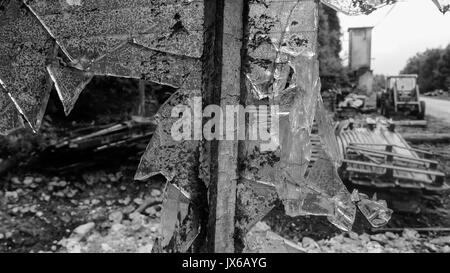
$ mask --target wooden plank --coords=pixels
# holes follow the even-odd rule
[[[213,151],[214,156],[217,163],[210,186],[210,208],[209,231],[209,251],[217,253],[231,253],[235,252],[234,240],[236,199],[236,189],[238,177],[238,140],[219,140],[215,145],[217,152]],[[216,38],[220,44],[217,53],[222,62],[220,73],[220,86],[218,92],[220,95],[220,104],[223,108],[226,105],[239,105],[241,93],[241,54],[243,35],[243,23],[244,1],[224,0],[217,2],[218,12],[220,14],[218,22],[219,29]]]
[[[402,134],[403,137],[406,141],[414,143],[435,143],[446,142],[450,142],[450,134],[448,133],[427,134],[413,133],[414,134],[407,133],[409,134]]]
[[[394,156],[392,157],[397,158],[401,160],[399,161],[408,162],[415,162],[433,164],[438,164],[438,162],[436,161],[414,157],[398,154],[397,153],[381,151],[382,150],[369,149],[361,147],[349,146],[348,149],[366,152],[372,154],[376,154],[390,156]],[[402,160],[400,159],[404,159],[405,160]]]
[[[437,176],[445,176],[445,174],[441,172],[433,171],[422,170],[395,166],[384,164],[379,164],[381,165],[366,162],[350,160],[345,159],[344,162],[348,164],[353,164],[366,166],[382,168],[390,168],[395,170],[409,172],[423,174]]]

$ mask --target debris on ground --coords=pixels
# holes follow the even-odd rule
[[[24,176],[14,175],[2,181],[0,191],[0,203],[3,208],[0,212],[0,252],[138,252],[147,253],[151,252],[154,240],[160,236],[160,223],[162,198],[161,187],[163,182],[157,180],[148,182],[134,183],[132,177],[134,173],[125,168],[123,170],[114,172],[110,170],[88,171],[84,174],[64,177],[49,177],[42,174],[30,173]]]
[[[247,237],[247,239],[252,247],[251,250],[266,249],[268,244],[272,248],[277,245],[277,250],[282,252],[325,253],[431,253],[437,252],[442,253],[450,253],[450,236],[436,237],[428,237],[420,235],[417,231],[410,229],[406,229],[400,234],[389,232],[370,235],[366,233],[358,234],[354,232],[343,233],[327,239],[315,240],[309,237],[304,237],[296,242],[286,240],[270,230],[270,228],[266,223],[262,222],[256,225],[251,231]]]

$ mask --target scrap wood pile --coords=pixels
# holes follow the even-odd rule
[[[413,148],[406,142],[403,136],[395,131],[396,123],[382,118],[375,119],[368,118],[356,120],[352,119],[339,122],[335,124],[335,135],[344,164],[341,168],[341,176],[356,185],[383,188],[424,189],[434,191],[448,190],[448,186],[444,182],[445,174],[439,170],[440,163],[437,159],[437,155],[428,150]],[[322,144],[321,139],[314,135],[312,142],[313,146],[313,159],[317,158]]]

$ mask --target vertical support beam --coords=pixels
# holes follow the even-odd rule
[[[208,247],[210,252],[227,253],[231,253],[235,252],[234,241],[236,196],[236,188],[238,176],[238,139],[234,140],[219,140],[212,144],[211,159],[213,162],[211,170],[210,196],[209,242]],[[220,67],[217,75],[219,84],[217,87],[215,100],[220,99],[217,103],[225,109],[225,105],[237,105],[240,103],[241,89],[241,56],[243,33],[243,14],[244,0],[217,0],[216,43],[216,50],[215,54]]]

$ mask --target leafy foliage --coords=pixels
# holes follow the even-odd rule
[[[342,86],[342,85],[348,81],[339,53],[342,49],[341,39],[341,29],[339,19],[336,11],[322,4],[319,11],[319,32],[318,37],[320,69],[320,74],[322,81],[322,89],[326,90]]]
[[[448,91],[450,88],[450,43],[446,48],[442,49],[441,48],[429,49],[424,52],[419,53],[409,59],[405,68],[400,72],[403,74],[418,74],[419,76],[418,81],[422,92],[433,91],[437,89],[440,89]]]

